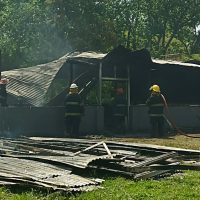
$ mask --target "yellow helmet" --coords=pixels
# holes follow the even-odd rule
[[[160,93],[160,87],[157,85],[152,85],[149,90],[152,91],[159,93]]]

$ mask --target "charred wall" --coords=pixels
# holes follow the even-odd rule
[[[162,92],[166,97],[168,101],[168,103],[173,104],[197,104],[197,106],[200,102],[200,95],[199,91],[200,81],[200,67],[183,66],[179,65],[165,64],[158,64],[154,63],[152,68],[150,70],[150,78],[151,84],[159,84],[161,88]]]
[[[153,63],[152,62],[150,54],[146,49],[141,49],[143,50],[136,51],[131,53],[130,62],[130,76],[131,100],[131,104],[135,105],[138,104],[144,104],[146,100],[148,95],[149,85],[151,84],[150,75],[150,70]]]

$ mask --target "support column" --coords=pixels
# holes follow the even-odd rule
[[[127,96],[128,94],[127,99],[127,128],[130,129],[130,66],[127,66],[127,79],[128,77],[127,85],[128,89],[127,87]]]
[[[102,103],[102,62],[100,62],[99,67],[99,104],[101,107]]]

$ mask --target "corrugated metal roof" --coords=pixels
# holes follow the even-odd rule
[[[170,148],[145,144],[134,144],[125,142],[106,141],[107,147],[112,154],[114,158],[105,156],[108,152],[104,145],[104,141],[96,143],[96,140],[57,138],[26,138],[14,139],[2,138],[0,142],[2,148],[6,147],[5,152],[0,155],[0,184],[17,184],[21,185],[25,183],[29,185],[35,185],[50,188],[68,191],[85,191],[92,190],[98,187],[103,180],[101,179],[95,179],[85,175],[89,175],[88,172],[103,172],[104,174],[111,173],[110,176],[114,173],[123,176],[130,177],[137,180],[151,178],[157,178],[161,175],[167,176],[173,174],[175,170],[188,169],[192,169],[199,170],[199,166],[191,165],[186,166],[184,162],[190,158],[194,159],[195,163],[199,161],[199,153],[187,150],[181,152],[179,148],[174,151]],[[17,150],[28,150],[30,146],[32,150],[25,155],[11,154],[6,153],[7,147],[12,147]],[[63,152],[67,149],[71,150],[70,156],[68,156],[68,150],[66,156],[55,156],[54,153],[63,147]],[[180,165],[180,158],[184,164],[185,165]],[[106,152],[101,150],[105,147]],[[39,149],[40,154],[33,154],[38,152]],[[46,152],[44,148],[40,146],[46,147]],[[114,155],[116,152],[119,154]],[[73,173],[79,173],[76,175]]]
[[[33,155],[27,155],[29,156],[23,155],[19,155],[16,157],[21,158],[27,158],[36,159],[42,161],[53,161],[55,162],[64,164],[70,166],[70,167],[74,167],[83,169],[87,167],[88,165],[94,161],[107,159],[110,157],[107,155],[97,156],[89,154],[80,154],[82,155],[72,157],[66,156],[51,156]]]
[[[97,181],[87,178],[82,177],[78,175],[72,174],[70,170],[63,169],[50,164],[40,162],[31,160],[22,159],[6,157],[1,157],[0,162],[0,176],[5,177],[5,178],[9,177],[13,179],[13,181],[16,179],[21,179],[21,181],[27,181],[27,179],[39,185],[43,185],[57,189],[57,187],[67,190],[70,188],[73,190],[73,188],[94,185],[98,185],[99,181],[97,179]]]
[[[75,52],[69,53],[65,55],[57,60],[44,64],[38,65],[33,67],[23,68],[7,71],[2,72],[2,75],[7,77],[10,81],[7,86],[7,90],[10,95],[20,98],[23,101],[31,105],[36,106],[43,106],[50,102],[53,99],[47,98],[47,93],[50,86],[56,75],[62,67],[65,62],[75,62],[87,64],[92,65],[96,65],[101,60],[105,60],[106,56],[112,54],[112,50],[109,54],[105,54],[94,52]],[[189,63],[185,63],[174,61],[170,61],[153,59],[153,63],[158,64],[167,64],[192,67],[200,67],[199,65]],[[114,60],[121,57],[122,54],[128,55],[121,58],[123,62],[130,58],[138,59],[132,54],[130,54],[126,51],[121,51],[115,56],[108,58]],[[139,57],[139,59],[145,59],[143,53],[139,51],[143,57]],[[131,60],[132,63],[132,59]]]
[[[188,67],[186,66],[191,67],[200,67],[200,65],[189,63],[185,63],[177,61],[170,60],[166,60],[152,59],[153,63],[161,64],[165,64],[178,65],[184,66]]]
[[[77,55],[74,54],[72,57],[73,57],[73,59],[89,58],[96,59],[102,59],[105,55],[106,57],[106,54],[94,52],[90,51],[91,52],[83,52]]]
[[[62,59],[55,62],[53,62],[45,64],[34,66],[35,67],[24,68],[8,71],[2,72],[2,75],[6,76],[10,81],[8,85],[7,86],[7,92],[12,95],[16,96],[21,97],[25,100],[24,101],[35,106],[40,106],[44,104],[45,96],[50,85],[56,74],[62,66],[65,61],[66,60]]]
[[[13,95],[13,96],[22,98],[25,102],[34,106],[42,106],[46,104],[47,103],[45,97],[50,86],[53,80],[58,72],[62,67],[63,65],[67,60],[85,63],[93,63],[95,59],[96,60],[102,59],[104,56],[104,54],[100,54],[93,52],[86,52],[82,53],[78,52],[72,52],[74,53],[69,53],[65,55],[57,60],[48,63],[35,66],[26,68],[23,68],[7,71],[2,72],[2,75],[7,77],[10,81],[8,85],[7,86],[7,90],[8,94]]]

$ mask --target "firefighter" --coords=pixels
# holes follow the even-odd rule
[[[124,89],[122,87],[118,87],[116,90],[116,91],[113,103],[113,114],[115,127],[115,131],[121,132],[121,133],[125,131],[126,127],[125,120],[126,120],[127,112],[127,104],[126,99],[124,95]]]
[[[81,118],[81,116],[83,112],[83,106],[81,103],[81,99],[78,93],[78,86],[74,83],[72,83],[69,90],[69,94],[66,95],[65,102],[65,136],[74,137],[79,137],[79,129]]]
[[[160,89],[161,88],[157,85],[152,85],[149,90],[150,90],[151,94],[149,98],[147,99],[146,104],[149,108],[148,114],[149,114],[150,121],[151,125],[151,136],[154,137],[165,137],[164,132],[164,112],[163,114],[164,108],[164,103]]]
[[[3,77],[0,81],[0,106],[4,107],[8,106],[7,103],[7,95],[6,86],[8,82],[8,79],[4,78]]]

